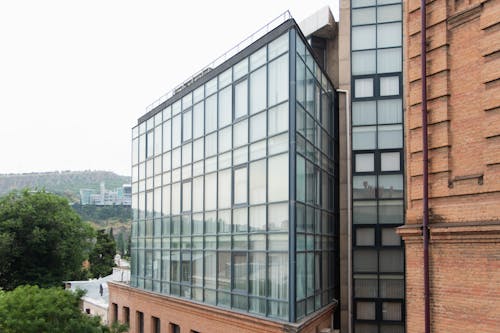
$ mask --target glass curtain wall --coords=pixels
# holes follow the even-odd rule
[[[404,257],[402,241],[394,229],[404,223],[403,153],[402,52],[402,3],[397,0],[351,0],[351,51],[352,97],[353,203],[353,259],[354,333],[404,333]]]
[[[291,322],[331,302],[334,296],[333,267],[335,223],[333,188],[337,182],[334,178],[333,104],[332,87],[299,38],[300,50],[295,51],[296,31],[290,30],[265,43],[198,87],[171,102],[162,110],[133,129],[132,197],[134,216],[132,228],[132,286],[156,292]],[[299,56],[302,76],[301,87],[297,92],[304,95],[304,100],[295,103],[295,90],[291,90],[295,66],[299,66]],[[296,207],[291,194],[296,180],[301,179],[300,200]],[[294,262],[295,227],[297,223],[297,267],[290,265]],[[295,107],[300,108],[297,117],[301,127],[295,132]],[[290,167],[296,163],[301,172],[295,175]],[[295,312],[294,293],[300,311]],[[294,140],[298,140],[296,158]],[[295,278],[301,282],[296,288]]]

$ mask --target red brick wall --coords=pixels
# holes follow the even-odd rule
[[[500,332],[500,0],[435,0],[427,2],[427,70],[429,165],[430,249],[431,325],[431,332]],[[406,144],[407,224],[399,230],[406,242],[407,333],[424,332],[423,271],[421,226],[422,220],[422,152],[420,26],[420,0],[408,0],[405,5],[405,67],[406,121],[405,126]]]
[[[306,333],[317,333],[320,329],[330,327],[334,309],[333,305],[326,308],[312,317],[308,318],[297,324],[293,324],[269,320],[187,301],[143,291],[121,284],[109,283],[109,304],[118,304],[118,321],[124,322],[123,306],[130,309],[130,333],[136,333],[137,329],[136,312],[141,311],[144,315],[144,333],[153,333],[153,316],[160,319],[162,332],[170,333],[170,322],[179,325],[182,333],[188,333],[192,330],[203,333],[215,333],[226,332],[249,333],[297,332]],[[113,306],[109,306],[109,318],[113,318]]]

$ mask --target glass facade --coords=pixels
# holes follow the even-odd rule
[[[402,5],[400,0],[351,0],[352,145],[353,175],[352,179],[353,197],[352,230],[353,298],[354,333],[404,333],[404,255],[402,242],[394,228],[404,223],[403,144],[402,37]]]
[[[177,94],[141,119],[132,132],[132,195],[134,216],[132,228],[132,286],[147,290],[258,315],[294,322],[334,301],[336,294],[334,288],[338,222],[335,190],[338,186],[336,99],[333,87],[312,56],[294,22],[289,20],[263,38]]]

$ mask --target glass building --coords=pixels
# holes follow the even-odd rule
[[[134,214],[132,228],[132,287],[265,317],[294,322],[338,300],[338,113],[336,93],[328,77],[312,55],[311,48],[291,18],[222,64],[181,88],[170,98],[139,119],[138,125],[132,129],[132,203]],[[393,197],[399,188],[393,184],[395,175],[391,173],[386,180],[388,193]],[[374,200],[359,202],[371,209]],[[388,135],[394,136],[394,125],[388,125]],[[390,199],[388,207],[393,208],[399,201]]]
[[[404,223],[403,139],[402,8],[401,0],[351,0],[351,74],[352,108],[352,163],[353,167],[352,186],[353,199],[352,204],[352,247],[353,309],[354,333],[404,333],[404,253],[401,239],[394,230]]]

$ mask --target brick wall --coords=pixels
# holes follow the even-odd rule
[[[436,0],[427,2],[427,70],[429,166],[430,248],[431,332],[500,332],[500,203],[500,0]],[[406,121],[405,126],[407,171],[406,175],[407,191],[406,225],[398,230],[406,242],[407,314],[407,333],[424,332],[423,316],[422,238],[421,234],[422,212],[422,131],[421,111],[420,0],[408,0],[405,5],[405,53]]]

